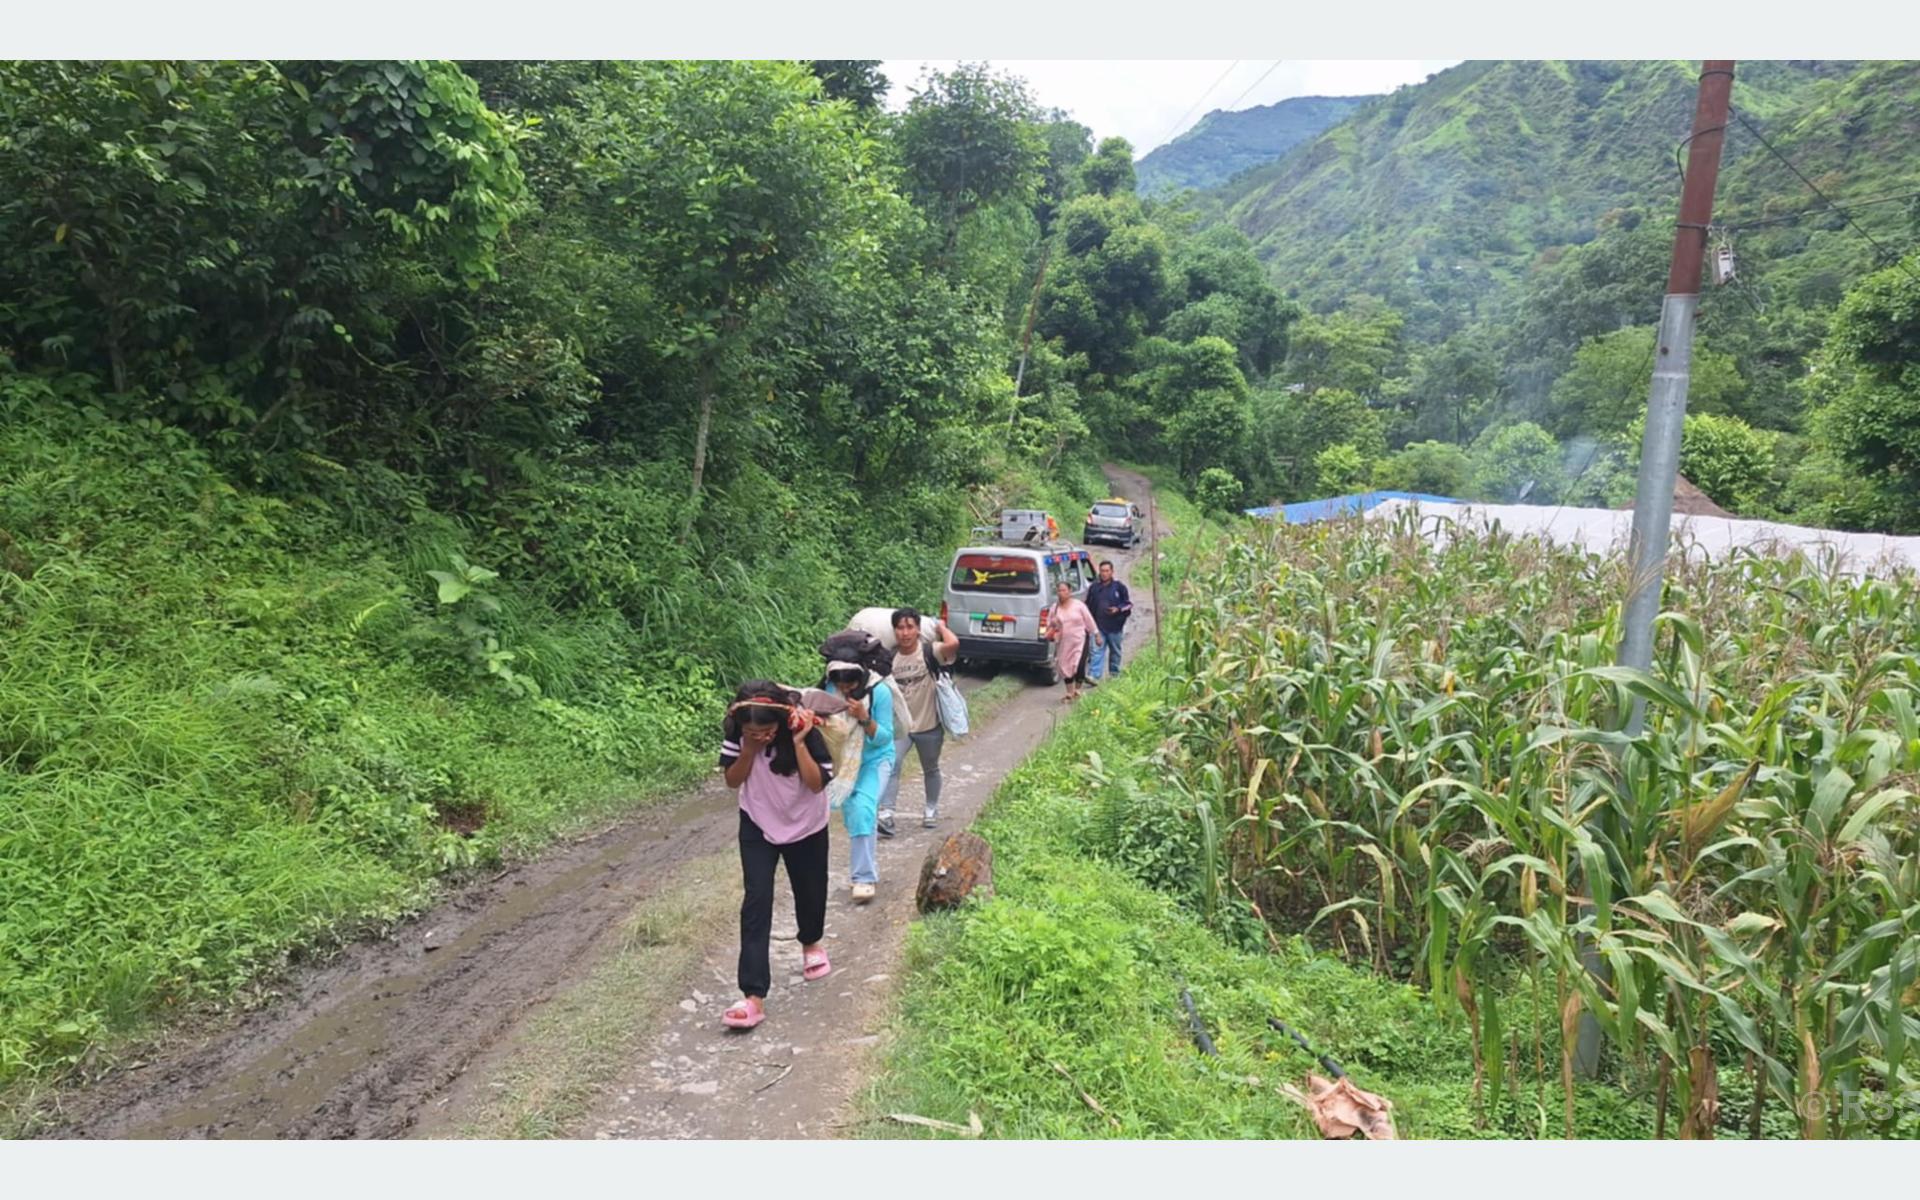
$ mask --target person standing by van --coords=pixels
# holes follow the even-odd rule
[[[1059,641],[1056,664],[1066,690],[1065,701],[1071,702],[1079,699],[1081,686],[1087,683],[1089,662],[1093,640],[1098,636],[1098,629],[1086,604],[1074,596],[1072,584],[1063,579],[1056,585],[1056,601],[1050,620],[1049,636]]]
[[[863,664],[836,660],[827,666],[825,690],[844,699],[850,714],[864,733],[859,770],[853,790],[842,804],[843,821],[849,838],[851,896],[855,903],[864,904],[873,899],[877,882],[876,832],[879,803],[896,768],[891,688],[873,685],[876,679]]]
[[[753,680],[741,685],[726,715],[719,761],[727,786],[738,793],[740,854],[744,884],[737,979],[743,998],[728,1008],[721,1021],[730,1028],[751,1029],[764,1019],[763,1003],[771,983],[769,948],[776,864],[784,860],[793,898],[805,979],[812,982],[831,971],[823,940],[828,884],[829,839],[826,788],[834,770],[825,739],[801,705],[800,695],[769,681]]]
[[[910,718],[911,740],[922,768],[925,791],[923,827],[931,829],[936,826],[942,781],[939,764],[946,734],[940,722],[936,689],[939,669],[950,666],[958,656],[959,639],[947,625],[935,619],[927,637],[922,637],[923,616],[909,606],[895,611],[891,618],[896,640],[892,677],[906,699]],[[883,806],[882,834],[891,836],[894,801],[898,790],[898,770]]]
[[[1126,584],[1116,578],[1114,565],[1111,560],[1103,560],[1099,566],[1099,579],[1089,591],[1086,602],[1093,615],[1097,631],[1089,672],[1089,679],[1096,683],[1105,675],[1117,678],[1121,667],[1121,644],[1125,625],[1132,612],[1130,593]]]

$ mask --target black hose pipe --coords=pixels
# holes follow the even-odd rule
[[[1217,1050],[1195,1006],[1189,991],[1183,987],[1180,994],[1183,1005],[1188,1015],[1189,1031],[1197,1047],[1208,1057],[1218,1057]]]
[[[1275,1017],[1268,1017],[1267,1024],[1273,1029],[1287,1036],[1303,1050],[1315,1058],[1334,1080],[1346,1076],[1344,1069],[1330,1056],[1316,1053],[1302,1035]]]

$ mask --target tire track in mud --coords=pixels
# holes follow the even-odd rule
[[[670,808],[639,817],[471,887],[381,941],[356,944],[327,966],[297,973],[281,999],[173,1058],[112,1076],[66,1100],[52,1136],[158,1138],[234,1137],[375,1138],[403,1135],[421,1107],[459,1074],[471,1060],[588,961],[601,935],[640,902],[673,864],[723,849],[735,837],[734,798],[715,778]]]
[[[143,1066],[115,1069],[99,1081],[60,1094],[45,1136],[71,1138],[388,1138],[408,1135],[425,1110],[485,1053],[502,1045],[539,1004],[578,980],[599,955],[606,935],[685,863],[730,848],[737,836],[735,798],[716,775],[687,795],[465,888],[384,939],[354,943],[325,965],[294,970],[271,1005],[218,1019],[195,1038],[177,1034]],[[1058,693],[1031,687],[977,732],[1005,749],[982,755],[969,780],[968,821],[999,781],[1045,735]],[[897,955],[911,907],[912,872],[904,871],[907,845],[933,839],[901,838],[892,886],[907,888],[906,910],[870,933],[873,953],[890,961]],[[858,1056],[844,1062],[827,1089],[843,1101],[857,1081]],[[1146,480],[1110,467],[1114,481],[1144,496]],[[696,1120],[669,1136],[721,1136]],[[1143,594],[1135,594],[1140,614],[1134,646],[1149,629]],[[1144,561],[1145,553],[1115,552],[1121,562]],[[657,1132],[616,1126],[618,1137]],[[942,836],[965,825],[949,819],[938,832]],[[915,806],[903,795],[901,811],[910,815]]]

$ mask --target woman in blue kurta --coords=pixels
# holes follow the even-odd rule
[[[836,661],[828,665],[826,690],[847,700],[849,712],[861,726],[864,736],[859,770],[853,790],[843,804],[843,819],[849,838],[852,897],[857,904],[872,900],[878,880],[876,853],[876,819],[879,800],[896,765],[891,687],[856,663]]]

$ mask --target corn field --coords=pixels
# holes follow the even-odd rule
[[[1651,674],[1616,667],[1625,562],[1495,533],[1434,548],[1409,521],[1349,521],[1253,530],[1196,567],[1181,610],[1169,777],[1191,792],[1213,855],[1209,894],[1239,890],[1267,919],[1426,986],[1438,1006],[1458,1008],[1475,1032],[1476,1094],[1484,1113],[1506,1097],[1563,1095],[1567,1136],[1572,1136],[1576,1033],[1589,1016],[1603,1037],[1599,1070],[1654,1103],[1661,1137],[1762,1136],[1763,1120],[1808,1138],[1916,1135],[1920,1082],[1907,1049],[1920,1034],[1920,811],[1914,796],[1920,771],[1920,588],[1912,578],[1854,580],[1805,562],[1755,555],[1671,564]],[[1633,698],[1646,704],[1644,733],[1622,733]],[[1742,1122],[1722,1113],[1722,1089],[1741,1088]]]

